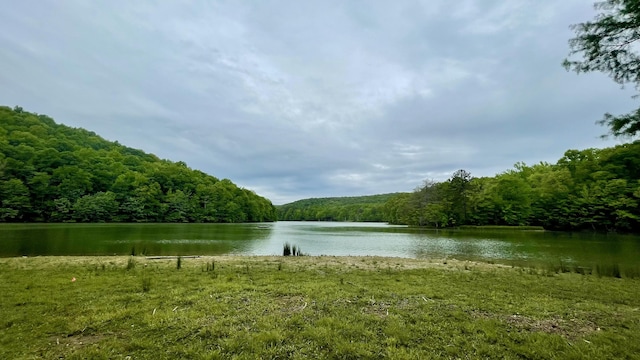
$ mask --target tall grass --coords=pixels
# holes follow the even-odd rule
[[[536,264],[513,264],[518,267],[529,269],[529,272],[535,272],[539,270],[548,275],[567,273],[574,273],[582,275],[595,275],[599,277],[620,278],[624,278],[633,279],[640,278],[640,265],[626,265],[624,266],[617,263],[609,264],[597,264],[593,266],[570,265],[561,261],[558,263]]]
[[[206,272],[215,271],[215,262],[212,260],[211,262],[207,262],[206,265]]]
[[[283,246],[283,256],[303,256],[305,255],[298,246],[294,245],[290,245],[289,243],[285,243]]]

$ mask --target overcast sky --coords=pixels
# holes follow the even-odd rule
[[[596,73],[576,75],[560,66],[568,53],[569,25],[594,18],[593,1],[567,0],[283,1],[258,1],[0,0],[0,104],[52,116],[57,122],[94,131],[105,138],[176,161],[253,190],[279,204],[310,197],[351,196],[410,191],[427,179],[446,180],[456,169],[465,169],[475,176],[491,176],[511,168],[515,162],[556,162],[566,150],[611,146],[620,141],[599,139],[606,129],[594,124],[605,112],[624,113],[634,109],[631,89],[624,90],[604,75]]]

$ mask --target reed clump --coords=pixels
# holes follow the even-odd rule
[[[289,244],[290,243],[285,243],[283,246],[283,256],[305,256],[305,255],[298,246]]]
[[[127,264],[126,268],[127,270],[131,270],[135,268],[136,264],[135,258],[132,256],[130,256],[127,261]]]

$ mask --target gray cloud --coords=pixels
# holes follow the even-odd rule
[[[360,195],[411,190],[426,179],[443,180],[460,167],[477,176],[489,176],[508,169],[516,162],[556,161],[566,149],[609,146],[616,142],[597,138],[606,130],[593,124],[605,112],[625,112],[633,108],[632,91],[622,89],[601,74],[574,75],[559,66],[568,51],[569,25],[593,18],[591,3],[580,0],[552,1],[352,1],[170,2],[86,1],[23,1],[4,4],[0,19],[0,95],[4,104],[50,115],[59,122],[92,130],[111,140],[142,149],[235,182],[273,200],[277,204],[307,197]]]

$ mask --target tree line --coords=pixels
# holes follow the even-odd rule
[[[640,141],[602,149],[568,150],[556,164],[542,163],[531,166],[521,163],[516,164],[514,168],[492,177],[474,177],[466,170],[458,170],[445,182],[427,181],[413,192],[400,194],[388,201],[385,206],[385,220],[391,223],[434,227],[438,228],[465,225],[479,225],[542,226],[546,229],[559,230],[582,230],[640,232]]]
[[[27,112],[20,108],[0,107],[0,221],[7,222],[251,222],[276,220],[276,210],[270,201],[249,190],[238,187],[228,179],[221,180],[197,170],[190,169],[184,162],[176,162],[160,159],[153,155],[106,140],[89,131],[58,124],[48,116]]]
[[[383,222],[387,221],[384,215],[385,202],[397,194],[380,194],[378,195],[351,197],[334,197],[305,199],[283,205],[277,206],[278,214],[278,220],[295,221],[348,221],[371,222]]]

